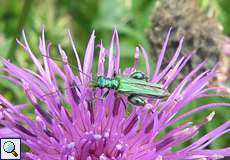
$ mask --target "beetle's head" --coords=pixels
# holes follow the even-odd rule
[[[100,76],[96,79],[95,83],[95,87],[103,88],[107,87],[107,78],[102,76]]]

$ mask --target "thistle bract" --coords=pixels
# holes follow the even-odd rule
[[[46,44],[43,29],[39,47],[43,61],[42,63],[37,59],[30,48],[23,31],[23,41],[17,41],[20,45],[32,59],[37,68],[37,72],[27,69],[18,67],[6,59],[2,59],[5,68],[1,68],[8,74],[2,76],[7,79],[22,87],[28,99],[28,103],[34,108],[35,114],[33,118],[29,117],[21,112],[17,107],[2,96],[0,96],[1,110],[1,118],[0,123],[11,130],[22,138],[23,143],[29,147],[31,151],[23,153],[23,159],[40,160],[58,160],[62,159],[75,160],[143,160],[203,159],[217,159],[226,156],[230,156],[230,148],[217,149],[213,150],[207,149],[208,145],[217,138],[229,131],[230,121],[226,122],[217,128],[208,133],[190,145],[175,152],[171,151],[173,147],[191,139],[197,134],[202,126],[213,119],[215,113],[211,112],[204,120],[197,124],[190,121],[174,128],[161,138],[157,136],[168,127],[173,125],[177,122],[197,112],[213,107],[230,106],[230,104],[222,103],[210,103],[196,108],[177,117],[178,112],[193,100],[204,97],[219,96],[209,92],[217,88],[207,88],[208,81],[214,77],[216,73],[216,67],[213,68],[197,75],[198,72],[206,62],[201,63],[179,82],[174,89],[170,89],[171,93],[169,97],[164,99],[148,98],[145,106],[141,107],[131,105],[132,110],[128,112],[129,105],[126,95],[119,95],[114,90],[110,90],[109,94],[103,98],[106,89],[93,89],[90,85],[92,74],[92,68],[94,56],[95,42],[95,33],[93,32],[88,43],[85,54],[84,61],[81,62],[74,44],[74,42],[69,34],[71,45],[76,56],[76,63],[79,73],[74,75],[65,52],[59,44],[58,48],[64,66],[60,68],[52,58],[50,51],[51,44]],[[165,53],[170,34],[169,31],[164,42],[154,71],[150,67],[148,60],[147,54],[142,46],[137,47],[134,56],[134,64],[124,70],[120,70],[120,51],[118,34],[115,29],[109,49],[104,48],[103,44],[98,45],[100,50],[98,63],[97,76],[113,77],[114,73],[127,76],[131,75],[137,68],[139,61],[140,54],[143,54],[146,64],[146,68],[145,72],[150,82],[161,84],[163,88],[167,89],[174,82],[182,69],[191,58],[194,53],[190,53],[187,57],[180,57],[180,52],[182,47],[183,39],[181,39],[178,47],[167,66],[163,68],[161,66]],[[64,86],[64,91],[60,89],[61,82]],[[105,60],[108,60],[109,65],[105,67]]]

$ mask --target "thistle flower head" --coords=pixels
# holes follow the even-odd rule
[[[17,41],[30,56],[37,68],[37,72],[27,69],[18,67],[8,60],[2,59],[4,66],[3,70],[9,74],[2,77],[10,80],[23,88],[29,102],[33,107],[35,111],[34,118],[31,118],[21,112],[16,106],[0,95],[1,111],[1,118],[0,123],[6,127],[12,130],[22,138],[23,143],[29,147],[30,151],[23,154],[23,159],[39,160],[56,160],[60,159],[77,160],[133,160],[192,159],[217,159],[226,156],[230,156],[230,148],[210,150],[205,148],[214,140],[229,131],[230,121],[226,122],[219,127],[208,133],[190,145],[173,153],[171,148],[191,139],[200,131],[198,129],[213,119],[215,113],[211,112],[204,120],[197,124],[191,122],[187,122],[173,129],[160,139],[156,137],[168,127],[190,115],[208,108],[230,105],[225,103],[213,103],[200,106],[177,117],[178,112],[193,100],[204,97],[217,96],[208,92],[216,89],[207,87],[208,81],[214,77],[216,73],[216,66],[212,69],[196,75],[205,63],[201,63],[195,68],[180,82],[177,85],[169,97],[164,99],[152,98],[146,98],[146,105],[142,107],[131,105],[132,111],[128,112],[128,107],[129,103],[126,95],[120,94],[115,90],[110,90],[108,94],[104,98],[103,96],[107,89],[93,88],[90,84],[93,79],[92,69],[95,49],[95,33],[93,32],[88,43],[85,54],[84,61],[81,62],[73,41],[69,33],[71,45],[76,56],[76,64],[80,74],[74,74],[69,63],[65,52],[59,44],[58,48],[63,62],[63,68],[59,67],[50,54],[50,44],[46,44],[43,30],[40,42],[39,48],[43,58],[43,64],[37,59],[30,48],[23,31],[23,42]],[[180,41],[179,45],[172,58],[166,67],[162,68],[161,66],[165,53],[170,34],[170,30],[167,35],[157,62],[155,70],[151,71],[147,54],[142,46],[137,47],[134,56],[134,65],[122,71],[120,68],[120,51],[118,34],[115,29],[109,49],[104,48],[102,42],[99,46],[99,60],[96,76],[102,76],[113,78],[115,73],[121,75],[128,76],[137,70],[140,54],[142,52],[146,65],[146,74],[151,83],[157,83],[161,84],[162,88],[167,89],[176,80],[177,76],[183,69],[194,53],[188,55],[180,58],[180,52],[182,47],[183,37]],[[60,82],[64,85],[65,91],[60,90]],[[108,58],[108,66],[105,66],[105,62]],[[58,79],[61,78],[61,82]]]

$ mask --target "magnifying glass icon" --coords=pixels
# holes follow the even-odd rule
[[[13,142],[9,141],[5,142],[3,145],[3,149],[5,152],[13,154],[13,156],[17,157],[18,155],[18,154],[15,150],[15,146]]]

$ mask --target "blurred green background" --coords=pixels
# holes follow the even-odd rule
[[[18,45],[14,39],[20,38],[22,29],[24,29],[32,49],[36,53],[38,53],[38,42],[42,27],[45,26],[47,42],[52,42],[53,46],[51,55],[57,56],[56,49],[57,44],[61,44],[66,50],[70,57],[73,57],[70,47],[67,35],[67,29],[70,29],[76,43],[81,59],[83,59],[88,39],[93,30],[96,30],[97,43],[103,40],[104,45],[108,47],[115,26],[119,32],[121,51],[121,60],[122,68],[132,65],[135,48],[137,45],[142,44],[148,52],[149,46],[147,38],[148,29],[151,25],[150,18],[154,8],[155,0],[68,0],[0,0],[0,56],[4,57],[23,67],[35,68],[28,56]],[[213,0],[210,4],[213,9],[218,12],[217,18],[223,25],[225,34],[230,35],[230,0]],[[26,100],[21,90],[8,81],[0,79],[0,93],[7,97],[16,104],[25,103]],[[215,119],[204,127],[199,135],[202,135],[208,131],[216,127],[228,119],[230,119],[229,109],[225,108],[216,109],[217,113]],[[191,109],[193,107],[210,102],[223,101],[230,101],[226,98],[215,98],[195,101],[187,108]],[[230,141],[229,135],[225,135],[210,146],[212,148],[226,147]],[[197,123],[208,114],[211,110],[194,115],[188,119],[193,120]],[[205,8],[207,4],[208,0],[199,0],[200,8]],[[140,69],[144,71],[145,65],[140,65]],[[70,59],[71,63],[75,62],[74,60]],[[153,61],[151,65],[154,66]]]

